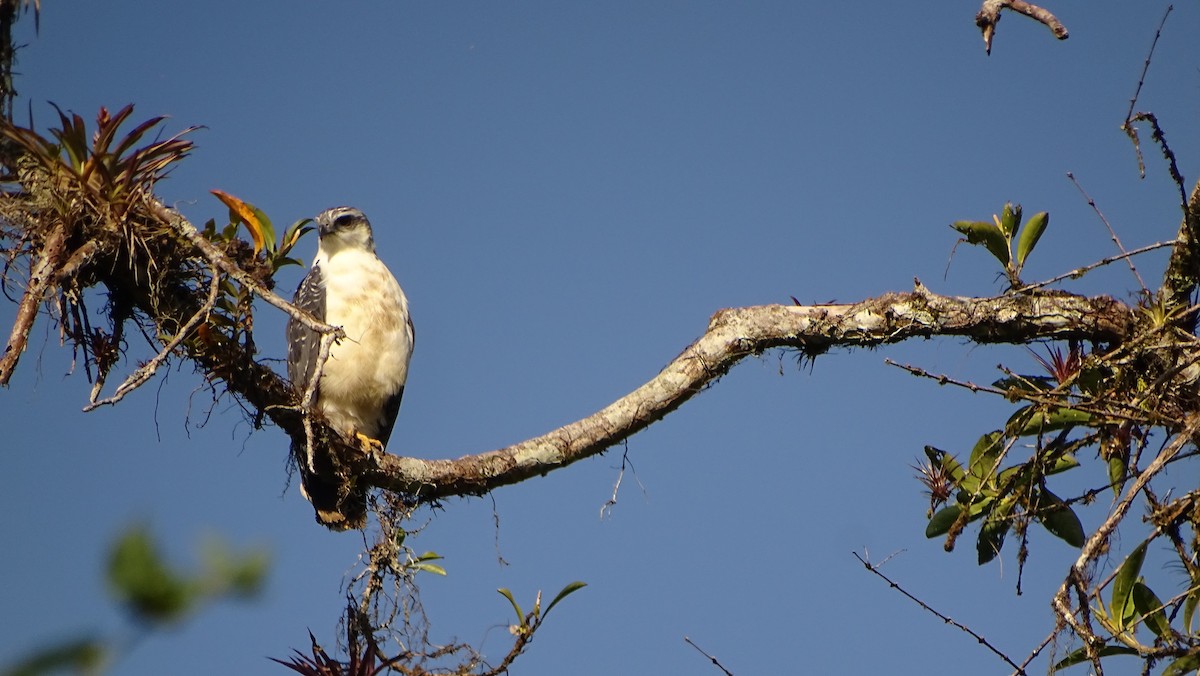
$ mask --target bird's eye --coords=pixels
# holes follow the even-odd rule
[[[352,225],[355,219],[353,215],[349,214],[344,214],[334,220],[334,226],[338,228],[343,228]]]

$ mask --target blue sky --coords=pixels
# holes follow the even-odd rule
[[[197,150],[160,189],[195,224],[226,213],[209,189],[238,194],[283,225],[341,203],[361,207],[373,221],[379,251],[409,294],[419,338],[391,452],[449,458],[509,445],[589,414],[646,381],[702,331],[717,308],[771,303],[849,301],[911,287],[914,276],[940,294],[993,295],[1003,287],[985,253],[954,244],[951,220],[988,218],[1008,199],[1053,216],[1025,277],[1046,278],[1115,252],[1107,232],[1065,175],[1072,170],[1131,248],[1172,237],[1180,215],[1158,151],[1148,147],[1145,181],[1120,126],[1165,3],[1054,3],[1072,38],[1058,43],[1042,25],[1006,15],[991,57],[985,57],[969,2],[923,4],[798,2],[418,3],[144,2],[44,3],[40,35],[25,21],[17,87],[40,125],[52,120],[50,101],[86,116],[134,102],[137,118],[168,113],[170,132],[198,123]],[[1004,664],[864,571],[850,552],[893,557],[884,570],[907,589],[1020,660],[1054,625],[1047,600],[1075,553],[1043,532],[1035,533],[1019,598],[1013,547],[981,569],[969,541],[952,555],[923,537],[926,503],[908,467],[926,443],[962,452],[1011,413],[1009,404],[918,380],[884,363],[885,358],[984,383],[997,378],[996,363],[1033,370],[1028,352],[946,340],[827,355],[801,368],[790,353],[749,360],[681,410],[628,442],[637,482],[628,473],[611,515],[599,518],[617,477],[622,449],[480,499],[447,501],[412,546],[442,553],[449,575],[421,586],[437,639],[474,642],[497,659],[505,649],[510,608],[494,589],[510,587],[521,601],[579,578],[590,585],[560,606],[514,674],[718,673],[682,639],[688,635],[735,673],[926,673],[935,668],[1001,673]],[[308,629],[330,642],[362,538],[323,531],[286,475],[287,438],[276,429],[253,431],[231,400],[214,401],[185,363],[113,408],[82,414],[89,386],[44,320],[0,406],[7,458],[0,574],[0,664],[52,639],[87,632],[127,636],[131,629],[104,589],[101,563],[109,541],[130,521],[148,520],[178,563],[192,562],[206,532],[273,551],[271,580],[259,601],[215,605],[181,626],[130,645],[115,673],[286,673],[264,659],[306,646]],[[1190,181],[1200,159],[1200,55],[1194,39],[1200,8],[1181,2],[1165,29],[1138,108],[1156,111]],[[1113,265],[1065,288],[1129,298],[1136,287],[1127,269]],[[283,315],[261,307],[256,339],[265,357],[283,357]],[[1063,480],[1068,488],[1101,484],[1102,468],[1089,464]],[[1149,282],[1160,273],[1162,256],[1138,261]],[[289,295],[304,271],[290,267],[278,277]]]

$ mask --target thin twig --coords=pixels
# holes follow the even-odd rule
[[[1177,240],[1168,240],[1141,247],[1123,254],[1112,256],[1106,258],[1059,275],[1043,281],[1027,285],[1014,290],[1014,293],[1021,293],[1041,288],[1069,278],[1074,279],[1078,278],[1094,269],[1147,252],[1177,244]]]
[[[264,286],[239,266],[202,235],[184,218],[176,212],[159,203],[153,203],[150,210],[159,218],[174,227],[177,232],[196,248],[214,265],[270,304],[282,310],[311,330],[324,334],[334,333],[340,338],[345,337],[340,328],[322,322],[309,313],[299,309]]]
[[[1168,16],[1173,10],[1173,4],[1168,6],[1157,29],[1150,48],[1143,65],[1143,69],[1141,73],[1129,106],[1126,117],[1127,122],[1133,117],[1133,113],[1151,63],[1152,57]]]
[[[684,635],[684,641],[690,645],[699,652],[711,661],[711,663],[721,670],[726,676],[734,676],[732,672],[731,672],[720,663],[717,658],[708,653],[701,648],[688,637]]]
[[[856,552],[851,553],[863,564],[866,569],[878,576],[903,595],[920,606],[924,610],[934,615],[945,623],[955,627],[971,636],[979,643],[999,657],[1006,663],[1015,669],[1014,674],[1025,676],[1027,673],[1023,667],[1018,665],[1004,653],[991,644],[986,638],[964,625],[941,613],[907,591],[880,571],[877,567],[866,560]]]
[[[629,457],[627,440],[622,455],[622,460],[618,476],[614,484],[612,495],[600,508],[600,518],[603,519],[611,514],[612,508],[617,504],[619,491],[621,486],[627,465],[634,475],[634,478],[645,495],[645,488],[637,477],[636,469]]]
[[[92,401],[83,408],[83,412],[89,412],[105,405],[113,405],[119,402],[128,394],[148,381],[166,361],[172,353],[200,323],[206,320],[216,303],[219,296],[221,275],[214,266],[211,270],[211,280],[209,294],[201,308],[195,313],[175,335],[153,358],[137,369],[117,388],[112,396],[98,401],[93,397]]]
[[[301,408],[306,441],[306,464],[309,472],[315,472],[313,445],[314,439],[312,425],[311,414],[316,404],[318,384],[322,374],[324,366],[328,360],[332,346],[337,341],[337,335],[333,333],[326,333],[321,336],[318,354],[313,371],[304,393],[301,403]]]
[[[1141,149],[1137,130],[1133,123],[1137,121],[1148,121],[1153,128],[1152,137],[1160,146],[1169,164],[1169,170],[1181,194],[1181,204],[1187,217],[1187,197],[1183,179],[1174,154],[1167,144],[1162,130],[1154,114],[1149,112],[1133,113],[1151,63],[1153,54],[1167,19],[1174,7],[1169,4],[1157,29],[1148,53],[1125,119],[1121,127],[1129,137],[1134,146],[1138,164],[1140,177],[1145,178],[1145,163]]]
[[[1022,663],[1014,671],[1010,676],[1018,676],[1022,674],[1026,674],[1025,668],[1051,643],[1058,632],[1057,629],[1049,634],[1037,647],[1035,647]]]
[[[1149,290],[1137,270],[1129,253],[1122,244],[1113,227],[1098,207],[1095,201],[1086,191],[1076,178],[1073,172],[1067,172],[1067,176],[1083,196],[1088,204],[1094,211],[1108,230],[1112,240],[1119,250],[1125,257],[1130,269],[1137,281],[1144,294],[1148,294]]]
[[[1070,407],[1080,411],[1110,418],[1137,422],[1145,420],[1145,412],[1135,406],[1118,404],[1117,402],[1105,402],[1106,406],[1102,408],[1089,405],[1080,400],[1080,396],[1063,393],[1058,397],[1039,395],[1032,391],[1022,391],[1019,395],[1020,399],[1033,403],[1061,407]],[[974,393],[982,392],[1008,398],[1012,392],[992,386],[980,385],[967,381],[959,380],[944,374],[935,374],[914,365],[899,363],[885,357],[885,364],[902,369],[915,376],[934,380],[940,385],[951,385],[969,390]],[[1113,410],[1116,405],[1131,412],[1119,413]],[[1000,366],[1001,370],[1012,377],[1018,375]]]

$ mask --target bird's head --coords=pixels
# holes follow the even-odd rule
[[[369,221],[359,209],[345,206],[325,210],[316,217],[320,242],[319,248],[327,256],[331,256],[342,250],[359,250],[374,251],[373,235]]]

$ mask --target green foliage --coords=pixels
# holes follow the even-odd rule
[[[207,541],[203,549],[203,564],[199,572],[191,573],[174,568],[164,558],[155,539],[144,524],[134,524],[119,535],[111,546],[107,569],[107,584],[112,593],[144,632],[174,626],[196,612],[205,602],[228,598],[248,599],[257,595],[264,585],[270,562],[268,554],[260,549],[236,553],[221,539],[214,537]],[[40,676],[68,671],[88,676],[102,674],[118,659],[121,642],[96,636],[68,640],[39,649],[12,666],[0,669],[0,676]]]
[[[216,189],[209,191],[229,208],[229,224],[223,228],[218,236],[215,222],[210,220],[206,227],[205,233],[210,240],[226,242],[235,239],[239,225],[246,228],[252,239],[254,256],[263,254],[265,261],[270,267],[272,275],[285,265],[304,265],[300,260],[289,257],[290,252],[303,236],[314,229],[309,225],[313,219],[306,218],[297,221],[287,228],[280,239],[276,240],[274,227],[268,216],[257,207],[234,196]]]
[[[1022,229],[1022,206],[1005,203],[999,216],[993,215],[992,222],[963,220],[952,222],[951,227],[963,235],[966,242],[973,245],[984,246],[1002,266],[1012,289],[1023,287],[1019,275],[1028,259],[1048,225],[1049,217],[1048,212],[1040,212],[1031,216]],[[1013,250],[1015,236],[1016,247],[1015,256]]]
[[[1073,509],[1047,488],[1042,487],[1037,494],[1037,499],[1033,511],[1046,530],[1073,547],[1079,548],[1083,546],[1085,541],[1085,536],[1081,522]]]
[[[134,106],[130,103],[112,115],[103,106],[97,115],[94,133],[89,135],[84,119],[78,114],[67,114],[55,106],[60,126],[50,129],[51,141],[32,129],[20,127],[0,119],[0,136],[14,143],[24,154],[33,169],[41,174],[40,185],[57,196],[60,210],[70,210],[70,200],[81,198],[119,217],[123,216],[136,199],[148,195],[157,181],[166,176],[172,166],[190,153],[194,145],[181,137],[200,128],[190,127],[164,140],[158,140],[136,147],[146,135],[167,119],[161,115],[139,123],[122,137],[119,130],[132,114]]]
[[[408,567],[413,570],[427,572],[443,576],[447,575],[446,570],[440,565],[432,563],[432,561],[440,560],[444,557],[430,551],[414,558],[408,563]]]
[[[273,284],[273,278],[280,268],[289,265],[302,265],[301,261],[290,256],[291,252],[304,235],[313,230],[310,218],[295,221],[277,240],[274,227],[268,216],[257,207],[234,196],[219,190],[211,190],[213,194],[229,209],[228,223],[219,228],[215,219],[207,221],[202,232],[204,236],[237,261],[240,267],[255,276],[263,286],[270,288]],[[201,341],[227,340],[245,345],[248,350],[254,351],[253,327],[253,305],[255,293],[243,284],[223,276],[218,281],[219,287],[213,309],[198,334]],[[245,227],[250,236],[250,243],[239,237],[240,227]]]
[[[1089,658],[1084,648],[1079,648],[1069,653],[1067,656],[1054,665],[1055,670],[1062,669],[1071,666],[1087,662]],[[1108,657],[1122,655],[1129,655],[1134,656],[1138,655],[1138,650],[1125,646],[1118,645],[1116,646],[1107,646],[1100,648],[1097,652],[1099,657]]]
[[[1182,676],[1193,672],[1200,671],[1200,648],[1196,648],[1190,653],[1170,663],[1162,672],[1162,676]]]
[[[95,638],[81,638],[70,640],[41,649],[12,666],[0,671],[0,676],[37,676],[68,671],[87,676],[101,674],[110,658],[110,649],[107,644]]]
[[[269,270],[266,276],[271,277],[281,268],[288,265],[302,266],[303,262],[289,255],[301,238],[313,230],[311,217],[298,220],[285,230],[281,238],[276,240],[272,221],[259,208],[236,197],[218,190],[211,190],[213,194],[229,208],[229,222],[218,231],[215,219],[206,222],[203,233],[209,240],[227,247],[238,241],[239,226],[244,226],[251,236],[252,252],[255,262],[266,266]]]
[[[563,587],[543,610],[541,604],[542,597],[539,591],[536,597],[533,609],[528,615],[524,612],[508,588],[500,588],[496,590],[508,600],[514,611],[517,620],[516,624],[510,626],[510,631],[515,634],[529,634],[536,629],[549,613],[551,609],[567,596],[586,586],[586,582],[576,581]]]
[[[221,540],[212,537],[204,548],[203,567],[198,573],[189,573],[175,569],[166,562],[147,527],[136,524],[121,535],[111,550],[108,569],[108,585],[113,594],[138,621],[148,623],[174,623],[195,612],[203,602],[229,596],[244,598],[252,597],[260,591],[269,565],[269,556],[262,550],[253,550],[240,554],[233,551]]]
[[[148,622],[174,622],[193,611],[200,592],[197,582],[171,569],[165,562],[145,526],[135,526],[121,536],[111,551],[108,569],[108,583],[113,594],[137,620]]]

